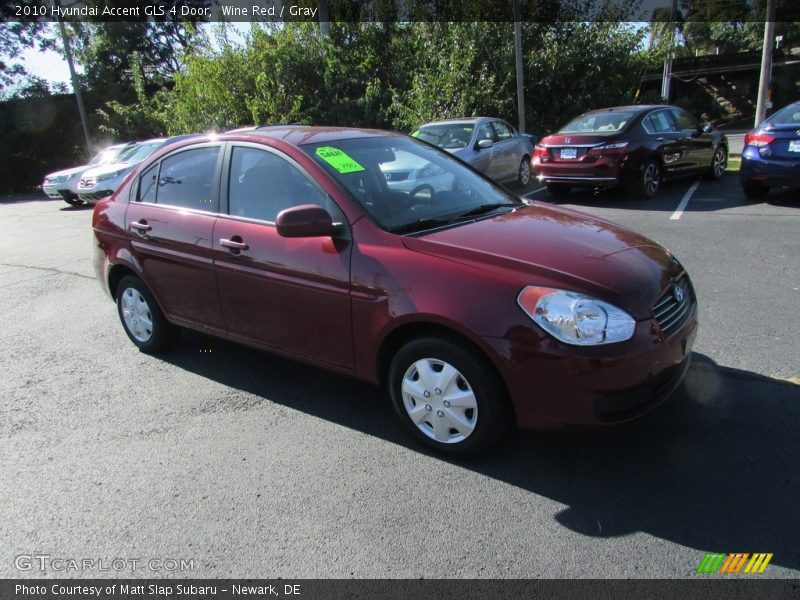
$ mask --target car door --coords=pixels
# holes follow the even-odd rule
[[[702,169],[710,166],[712,161],[714,146],[714,137],[709,133],[704,132],[699,128],[697,120],[685,110],[678,108],[671,108],[670,110],[676,123],[677,127],[681,133],[683,141],[689,146],[690,169]]]
[[[337,222],[344,222],[344,216],[322,188],[296,163],[287,156],[264,146],[239,143],[229,145],[222,189],[223,207],[214,230],[214,258],[220,299],[228,333],[241,339],[305,358],[349,369],[354,365],[352,341],[349,268],[352,244],[348,239],[327,237],[283,238],[278,233],[274,222],[280,210],[303,204],[316,204],[325,207]]]
[[[517,144],[514,131],[506,122],[496,120],[491,122],[495,132],[495,146],[498,164],[498,178],[501,180],[516,178],[519,164],[517,157]]]
[[[495,155],[496,150],[495,145],[495,135],[494,130],[487,121],[476,126],[475,138],[472,143],[472,151],[468,161],[474,167],[492,178],[496,178],[499,171],[498,164]],[[485,148],[481,148],[477,145],[479,141],[486,139],[492,141],[492,146]]]
[[[133,235],[131,246],[134,261],[140,266],[143,278],[170,320],[209,330],[224,331],[224,324],[217,292],[212,257],[212,236],[219,204],[219,177],[221,162],[221,144],[217,143],[176,150],[146,169],[138,178],[138,184],[126,212],[126,227]]]
[[[690,168],[688,144],[682,139],[683,137],[668,109],[659,109],[645,116],[642,121],[642,126],[647,134],[649,147],[657,150],[662,159],[663,168],[665,175],[672,175],[677,174]]]

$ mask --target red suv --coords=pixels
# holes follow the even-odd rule
[[[696,328],[696,300],[688,275],[670,252],[638,234],[602,219],[539,202],[530,206],[450,154],[407,136],[374,130],[280,126],[168,141],[130,176],[113,196],[98,203],[94,211],[95,269],[102,286],[116,302],[123,327],[134,344],[147,353],[162,349],[180,326],[195,329],[387,386],[397,413],[415,435],[434,449],[454,454],[476,453],[490,445],[513,423],[529,428],[555,424],[607,424],[632,419],[654,406],[679,384],[687,367]],[[415,187],[397,185],[410,179]]]

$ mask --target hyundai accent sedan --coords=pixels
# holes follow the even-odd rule
[[[97,203],[93,214],[95,272],[105,292],[116,301],[120,321],[130,340],[144,352],[162,351],[180,327],[194,329],[385,386],[399,417],[420,441],[441,452],[462,455],[485,450],[514,424],[528,429],[573,424],[602,426],[635,419],[657,405],[679,384],[687,368],[697,328],[696,296],[685,269],[666,249],[638,234],[600,218],[543,203],[528,204],[448,153],[404,135],[372,130],[278,126],[166,142],[134,171],[112,196]],[[400,162],[441,174],[412,189],[391,187],[385,173]]]
[[[678,107],[666,105],[634,105],[595,110],[581,115],[563,127],[555,134],[544,137],[534,150],[532,162],[532,172],[540,182],[545,183],[550,193],[555,196],[567,194],[573,187],[585,187],[597,189],[620,187],[636,198],[649,198],[656,194],[663,180],[689,175],[704,174],[713,179],[721,178],[726,169],[728,148],[726,135],[712,129],[710,124],[701,125],[692,115]]]

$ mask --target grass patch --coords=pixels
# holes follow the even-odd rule
[[[738,173],[740,165],[741,158],[737,156],[728,157],[726,172],[731,173]]]

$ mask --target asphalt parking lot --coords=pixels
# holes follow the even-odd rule
[[[800,494],[800,339],[796,315],[800,299],[800,203],[795,192],[771,193],[766,202],[751,203],[742,196],[734,175],[717,182],[687,180],[668,184],[653,200],[630,201],[614,193],[576,193],[557,201],[622,223],[669,247],[691,273],[700,303],[700,329],[688,378],[671,401],[644,423],[617,432],[517,433],[485,458],[453,462],[425,452],[400,428],[383,393],[371,386],[195,333],[186,333],[176,348],[160,358],[140,354],[123,333],[112,302],[102,294],[91,269],[91,211],[37,198],[0,203],[0,285],[4,297],[0,320],[0,508],[0,577],[109,576],[438,578],[691,577],[706,552],[767,552],[775,555],[762,577],[798,578],[800,571],[798,498]],[[191,571],[134,569],[82,572],[19,570],[15,557],[38,553],[61,559],[192,560]],[[523,193],[532,200],[552,200],[533,185]]]

